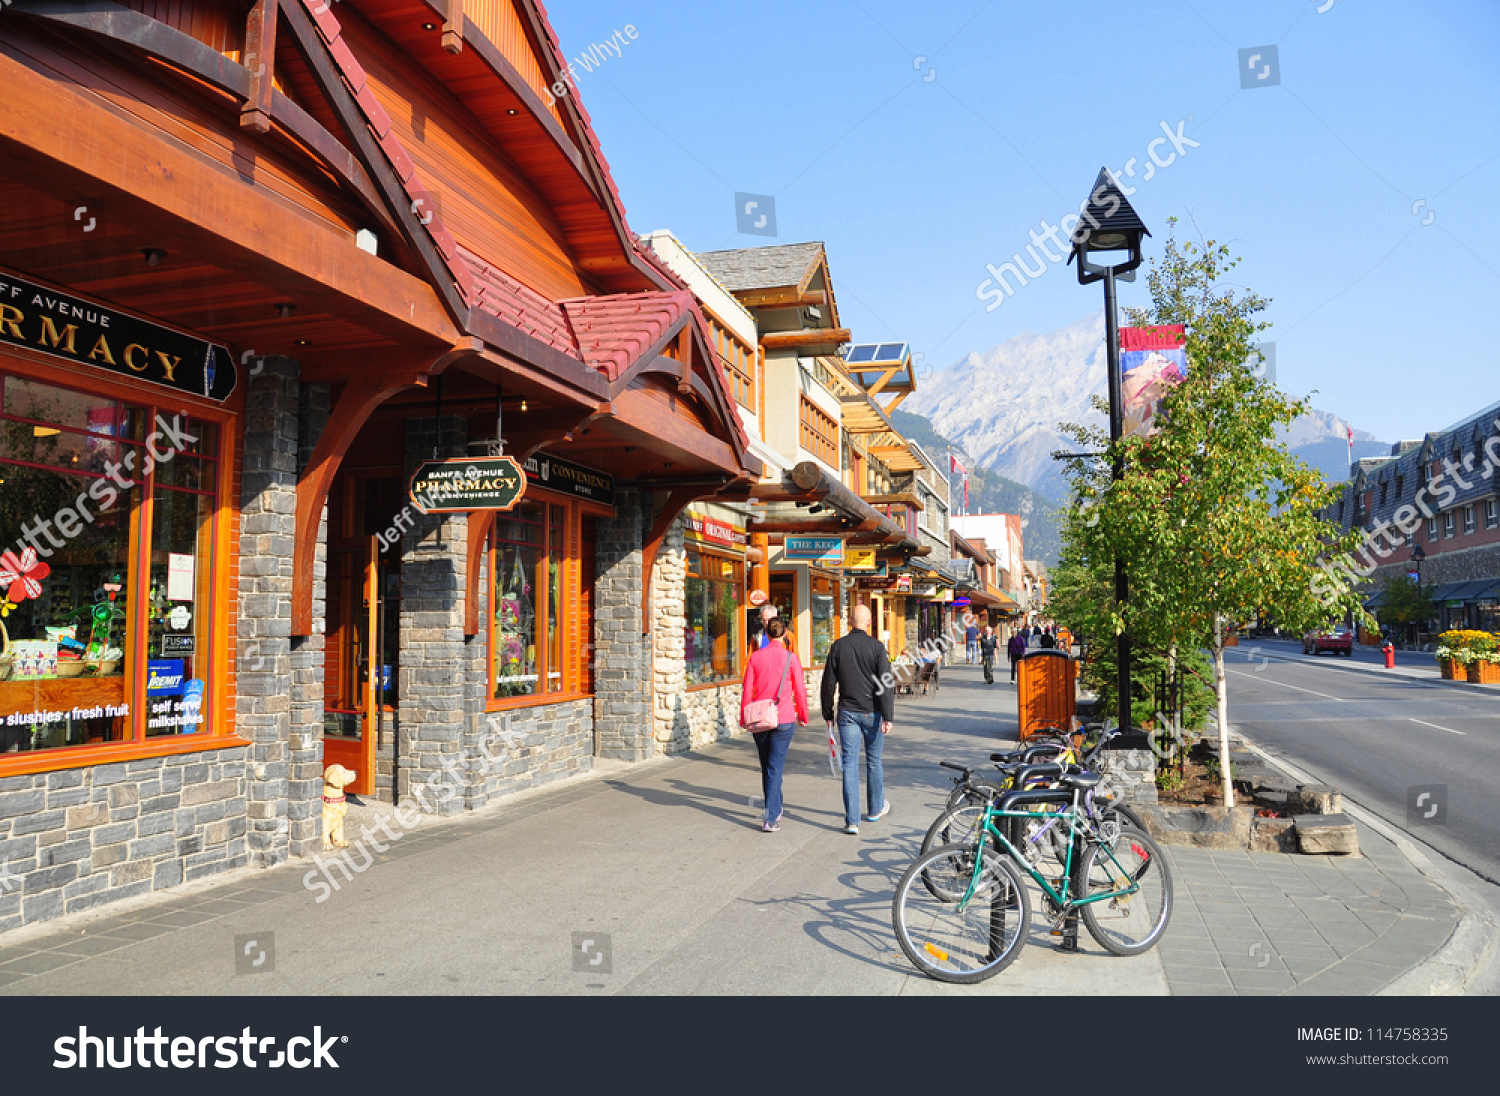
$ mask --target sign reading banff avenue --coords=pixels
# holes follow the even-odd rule
[[[441,513],[486,510],[510,511],[524,494],[527,481],[520,465],[513,457],[463,458],[425,462],[417,470],[411,483],[410,498],[422,513]]]

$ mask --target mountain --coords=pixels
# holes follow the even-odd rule
[[[984,467],[970,454],[937,432],[926,418],[897,408],[890,416],[893,424],[904,437],[916,442],[941,466],[945,467],[950,449],[970,471],[968,513],[1007,513],[1020,515],[1023,520],[1024,549],[1026,557],[1056,566],[1061,546],[1057,503],[1025,485],[1006,478]],[[956,514],[963,505],[961,477],[954,477],[951,510]]]
[[[1062,421],[1102,425],[1106,419],[1090,404],[1093,396],[1107,397],[1107,364],[1104,346],[1104,318],[1102,309],[1069,326],[1041,335],[1026,332],[983,352],[972,352],[949,368],[930,375],[901,407],[930,421],[932,429],[1001,477],[1020,483],[1052,499],[1066,499],[1071,491],[1052,452],[1076,448],[1057,428]],[[1336,482],[1348,479],[1347,421],[1326,411],[1311,410],[1280,433],[1292,452]],[[1356,457],[1389,452],[1389,445],[1360,430],[1354,431]]]
[[[1066,498],[1070,490],[1051,452],[1074,447],[1057,429],[1058,422],[1102,423],[1104,418],[1090,407],[1090,396],[1107,391],[1103,310],[1047,335],[1021,334],[985,352],[971,352],[953,366],[929,376],[902,406],[929,419],[933,427],[989,469],[1053,498]]]

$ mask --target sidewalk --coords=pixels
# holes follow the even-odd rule
[[[170,893],[0,936],[0,994],[484,994],[488,993],[1098,995],[1186,993],[1371,993],[1428,958],[1454,932],[1458,909],[1377,834],[1360,830],[1367,857],[1349,860],[1172,849],[1178,907],[1162,946],[1134,959],[1111,958],[1084,934],[1081,954],[1062,954],[1034,917],[1032,941],[1008,971],[975,987],[946,986],[920,976],[899,953],[891,928],[890,895],[950,787],[937,759],[979,760],[1012,740],[1016,693],[1001,679],[986,688],[977,667],[946,668],[938,696],[901,699],[885,755],[890,817],[844,836],[838,783],[829,772],[821,726],[799,731],[789,759],[786,814],[779,835],[759,832],[759,773],[748,737],[682,757],[605,770],[459,819],[427,822],[383,852],[335,893],[304,886],[312,861],[205,881]],[[236,959],[250,940],[261,965],[237,975]],[[591,964],[575,962],[574,936],[592,941]]]

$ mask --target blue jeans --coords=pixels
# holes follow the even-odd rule
[[[966,662],[970,664],[976,661],[978,654],[978,644],[977,640],[968,640],[966,646]]]
[[[768,823],[777,821],[784,810],[782,784],[786,758],[795,728],[793,723],[781,724],[773,731],[755,732],[753,736],[760,762],[765,813],[764,821]]]
[[[847,825],[856,825],[860,822],[859,797],[859,765],[861,740],[864,746],[868,804],[868,813],[875,814],[881,810],[885,801],[883,777],[882,749],[884,735],[882,731],[883,717],[879,712],[867,713],[840,709],[836,715],[842,756],[843,798]]]

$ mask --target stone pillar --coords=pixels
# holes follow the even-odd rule
[[[653,570],[653,641],[652,645],[653,725],[656,752],[673,753],[691,748],[691,726],[685,707],[686,688],[685,657],[685,615],[686,553],[684,543],[684,519],[680,517],[672,525],[657,556]]]
[[[654,509],[640,489],[626,488],[616,493],[616,517],[599,519],[596,524],[595,641],[596,660],[594,713],[595,749],[597,757],[637,761],[652,757],[651,650],[641,626],[642,597],[642,546]]]
[[[265,867],[285,861],[290,853],[288,802],[292,772],[291,736],[292,664],[290,649],[291,599],[299,426],[299,362],[285,357],[266,357],[252,363],[247,382],[242,477],[236,684],[236,732],[252,742],[246,757],[247,847],[251,864]]]
[[[412,506],[413,521],[403,540],[400,628],[400,689],[395,788],[398,801],[420,784],[453,786],[452,772],[463,764],[462,752],[465,736],[470,734],[470,647],[464,635],[467,516],[462,514],[422,515]],[[458,417],[443,417],[437,436],[433,417],[407,420],[405,433],[406,475],[408,480],[420,462],[433,458],[435,441],[440,458],[466,454],[467,421]],[[451,792],[433,801],[434,814],[449,815],[463,811],[464,796]]]
[[[290,772],[288,790],[289,851],[292,856],[312,855],[321,849],[323,746],[327,553],[327,512],[325,506],[319,522],[314,570],[313,635],[291,638]],[[297,468],[300,476],[310,460],[315,447],[331,416],[330,386],[326,384],[301,385],[299,396],[299,438]]]

